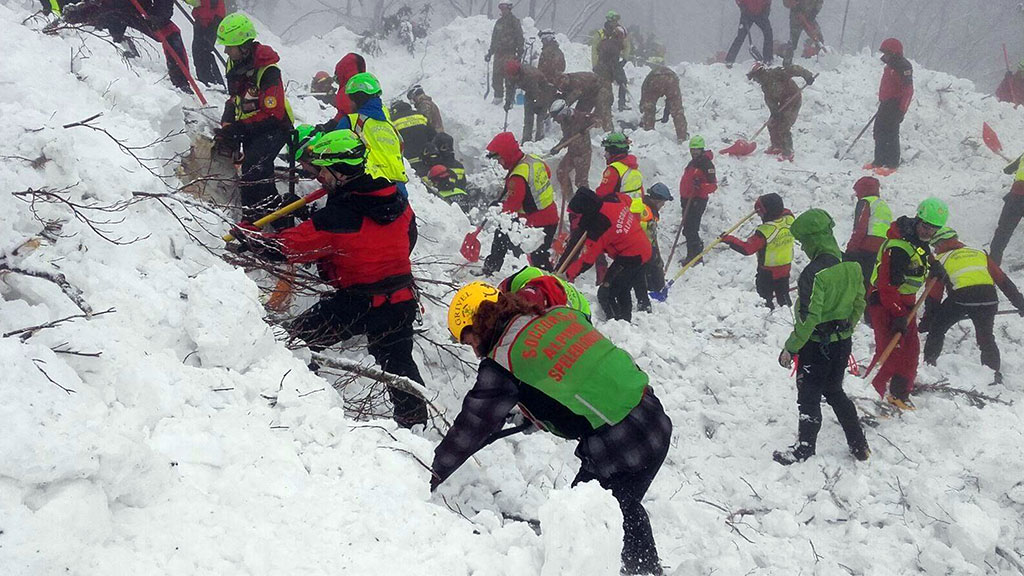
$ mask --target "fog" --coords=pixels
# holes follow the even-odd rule
[[[1018,0],[825,0],[819,19],[828,47],[854,52],[868,46],[875,50],[883,39],[893,35],[903,41],[908,57],[922,65],[974,80],[982,91],[992,91],[1006,70],[1001,44],[1006,43],[1012,67],[1024,56],[1024,4]],[[541,27],[574,34],[575,40],[584,40],[586,35],[601,24],[606,10],[613,9],[621,13],[624,26],[638,25],[645,33],[654,32],[667,49],[667,61],[705,61],[717,52],[726,50],[736,32],[740,11],[733,0],[516,0],[514,11],[520,18],[535,15]],[[437,28],[459,15],[496,13],[497,0],[234,0],[237,6],[258,16],[288,41],[300,40],[343,24],[359,32],[380,26],[381,15],[391,14],[405,4],[412,9],[415,21],[429,4],[431,28]],[[780,0],[774,0],[771,17],[776,42],[786,42],[789,36],[789,11]],[[760,46],[760,32],[754,27],[755,42]]]

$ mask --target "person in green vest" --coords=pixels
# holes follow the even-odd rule
[[[504,280],[498,285],[501,292],[516,293],[528,300],[539,304],[546,308],[557,306],[566,306],[581,312],[589,318],[591,317],[591,309],[588,299],[572,283],[533,266],[527,266]]]
[[[364,72],[351,77],[345,85],[346,93],[356,107],[357,112],[341,116],[334,130],[350,129],[360,137],[367,149],[366,169],[369,174],[375,178],[383,178],[397,185],[402,196],[407,197],[405,184],[408,180],[403,155],[403,142],[401,137],[383,107],[381,86],[377,78],[372,74]]]
[[[1024,154],[1004,168],[1004,173],[1015,177],[1010,192],[1004,196],[1004,204],[999,216],[990,246],[990,254],[996,264],[1001,264],[1003,254],[1016,228],[1024,216]]]
[[[946,332],[960,320],[970,318],[975,328],[977,344],[981,353],[981,363],[994,371],[994,384],[1002,383],[1000,351],[994,336],[994,321],[998,306],[997,285],[1020,314],[1024,317],[1024,296],[989,255],[983,251],[968,247],[959,240],[956,231],[944,227],[930,239],[935,259],[944,271],[943,282],[935,285],[925,303],[925,314],[920,325],[920,332],[927,332],[923,355],[926,362],[934,366],[942,349]],[[943,292],[948,293],[946,299],[942,300]]]
[[[622,556],[622,574],[663,574],[650,523],[641,501],[659,470],[668,451],[673,426],[649,383],[648,375],[638,368],[631,356],[599,333],[582,312],[566,307],[545,308],[514,293],[504,293],[484,283],[477,281],[458,290],[448,310],[448,327],[455,340],[470,346],[481,360],[475,384],[464,399],[462,409],[433,455],[431,487],[433,491],[497,433],[499,436],[505,419],[517,404],[525,417],[539,428],[563,438],[577,441],[576,454],[582,465],[572,484],[594,480],[614,495],[622,510],[624,534]]]
[[[876,262],[878,251],[885,239],[892,220],[892,213],[886,201],[880,198],[880,182],[872,176],[866,176],[859,179],[853,186],[857,200],[855,208],[853,229],[844,254],[844,260],[858,263],[861,267],[866,287],[870,287],[870,278]]]
[[[794,327],[779,356],[780,365],[788,369],[799,356],[799,369],[796,377],[799,418],[797,443],[788,449],[774,452],[773,459],[784,466],[803,461],[815,454],[817,437],[821,426],[821,400],[823,396],[835,413],[844,432],[849,450],[858,461],[868,460],[870,451],[857,415],[856,408],[843,389],[842,385],[852,347],[852,333],[865,308],[865,290],[858,265],[852,262],[842,262],[840,250],[833,234],[834,220],[822,209],[811,209],[797,217],[790,228],[791,234],[811,260],[799,276],[797,305],[794,311]]]
[[[779,306],[791,306],[789,282],[793,255],[794,243],[790,230],[794,217],[793,213],[785,208],[783,200],[777,193],[769,193],[759,197],[755,203],[755,211],[761,218],[763,222],[745,242],[731,235],[722,236],[722,240],[734,250],[746,256],[757,254],[758,265],[755,280],[755,287],[758,294],[765,299],[766,306],[770,309],[774,309],[773,297]]]

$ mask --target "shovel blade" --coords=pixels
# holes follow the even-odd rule
[[[649,291],[649,296],[650,298],[659,302],[665,302],[667,299],[669,290],[672,285],[675,281],[669,281],[661,290],[655,291]]]
[[[996,133],[987,122],[983,122],[983,141],[989,149],[997,154],[1002,153],[1002,145]]]
[[[719,151],[719,154],[738,156],[746,156],[752,153],[756,150],[757,146],[756,142],[748,141],[741,139],[739,139],[731,145]]]
[[[478,238],[479,230],[467,234],[460,248],[460,253],[468,262],[473,263],[479,261],[481,248],[480,242]]]

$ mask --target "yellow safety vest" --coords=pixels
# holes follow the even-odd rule
[[[892,213],[887,203],[883,200],[876,196],[863,198],[867,203],[870,212],[867,233],[868,236],[886,238],[888,230],[892,221]]]
[[[49,0],[49,2],[52,12],[58,16],[62,16],[62,10],[58,1],[59,0]]]
[[[909,295],[916,294],[924,283],[928,273],[928,264],[925,257],[927,253],[924,249],[917,247],[902,239],[887,239],[880,247],[871,278],[871,285],[877,287],[878,269],[881,263],[883,252],[892,248],[898,248],[904,251],[910,258],[910,267],[905,274],[904,281],[897,289],[900,294]]]
[[[405,171],[404,160],[402,154],[402,139],[395,127],[390,121],[381,121],[356,113],[347,115],[352,130],[360,137],[367,149],[366,170],[373,177],[386,179],[392,182],[407,182],[408,178]]]
[[[939,258],[955,290],[978,285],[994,285],[994,281],[988,269],[988,255],[983,251],[965,247],[952,250]]]
[[[554,189],[551,183],[544,161],[538,156],[531,154],[526,154],[512,170],[510,174],[523,177],[527,184],[527,193],[531,196],[539,212],[554,203]],[[519,214],[525,214],[524,210],[520,210]]]
[[[281,69],[275,64],[270,65],[258,68],[255,73],[255,83],[242,95],[234,96],[235,121],[242,121],[256,115],[260,109],[259,94],[261,81],[264,74],[269,68]],[[290,104],[285,97],[284,105],[289,121],[294,125],[294,116]],[[225,68],[228,73],[234,66],[234,61],[229,59]]]
[[[1015,181],[1024,181],[1024,155],[1018,161],[1018,168],[1015,174]]]
[[[393,120],[393,125],[399,132],[415,126],[425,125],[429,124],[427,119],[424,115],[415,113]]]
[[[631,212],[639,215],[643,213],[645,206],[643,202],[644,190],[642,172],[638,169],[634,169],[619,161],[610,164],[618,173],[620,178],[619,183],[619,192],[628,195],[632,200],[630,207]]]
[[[791,264],[793,259],[794,239],[790,231],[790,227],[795,219],[794,215],[788,214],[776,220],[759,225],[756,230],[766,238],[766,243],[763,266],[768,267],[777,267]]]
[[[463,188],[454,187],[448,190],[444,190],[436,189],[438,196],[445,199],[455,196],[468,194]]]

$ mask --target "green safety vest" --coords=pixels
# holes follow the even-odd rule
[[[882,252],[892,248],[898,248],[904,251],[910,258],[911,266],[905,276],[904,281],[898,288],[899,294],[910,295],[915,294],[923,285],[928,273],[928,264],[925,257],[927,253],[924,249],[916,247],[909,242],[901,239],[887,239],[880,247],[871,278],[871,285],[877,287],[878,269],[882,260]]]
[[[52,12],[58,16],[62,16],[62,10],[58,1],[59,0],[49,0],[49,2]]]
[[[640,170],[632,168],[621,162],[617,161],[610,164],[618,173],[620,177],[619,184],[619,192],[627,195],[632,199],[630,207],[631,212],[638,214],[643,214],[645,206],[643,202],[644,189],[643,186],[643,177]]]
[[[259,87],[264,73],[270,68],[276,68],[280,70],[276,63],[259,68],[255,72],[255,82],[254,87],[256,91],[248,90],[242,95],[234,96],[235,121],[242,121],[256,115],[259,111],[260,107],[259,96]],[[284,105],[289,121],[294,125],[294,116],[290,104],[285,97]],[[227,59],[226,72],[229,72],[234,66],[234,60]]]
[[[1015,174],[1015,181],[1019,182],[1024,181],[1024,155],[1018,161],[1018,168]]]
[[[867,203],[870,212],[867,233],[868,236],[886,238],[888,230],[892,221],[892,213],[887,203],[883,200],[876,196],[863,198]]]
[[[464,195],[468,193],[464,189],[456,187],[446,190],[436,189],[437,195],[444,199],[460,195]]]
[[[510,175],[517,175],[523,178],[527,184],[527,192],[533,199],[538,211],[546,208],[554,203],[554,189],[551,183],[546,166],[542,159],[532,154],[526,154],[512,170]],[[526,214],[521,209],[520,214]]]
[[[408,178],[405,171],[405,167],[402,151],[402,140],[394,125],[389,121],[381,121],[356,113],[347,115],[353,131],[360,137],[367,149],[366,164],[366,171],[373,177],[386,179],[392,182],[407,182]]]
[[[776,220],[762,224],[755,229],[765,237],[766,243],[763,266],[768,267],[777,267],[791,264],[793,259],[793,251],[795,243],[790,228],[795,218],[792,214],[787,214]]]
[[[980,250],[965,247],[951,250],[939,258],[955,290],[978,285],[994,285],[994,280],[988,269],[988,257],[986,253]]]
[[[554,400],[574,414],[585,418],[593,429],[620,423],[641,400],[648,381],[648,375],[638,368],[629,354],[616,346],[597,331],[581,312],[567,307],[555,307],[538,316],[524,315],[513,318],[488,356],[519,380]]]

